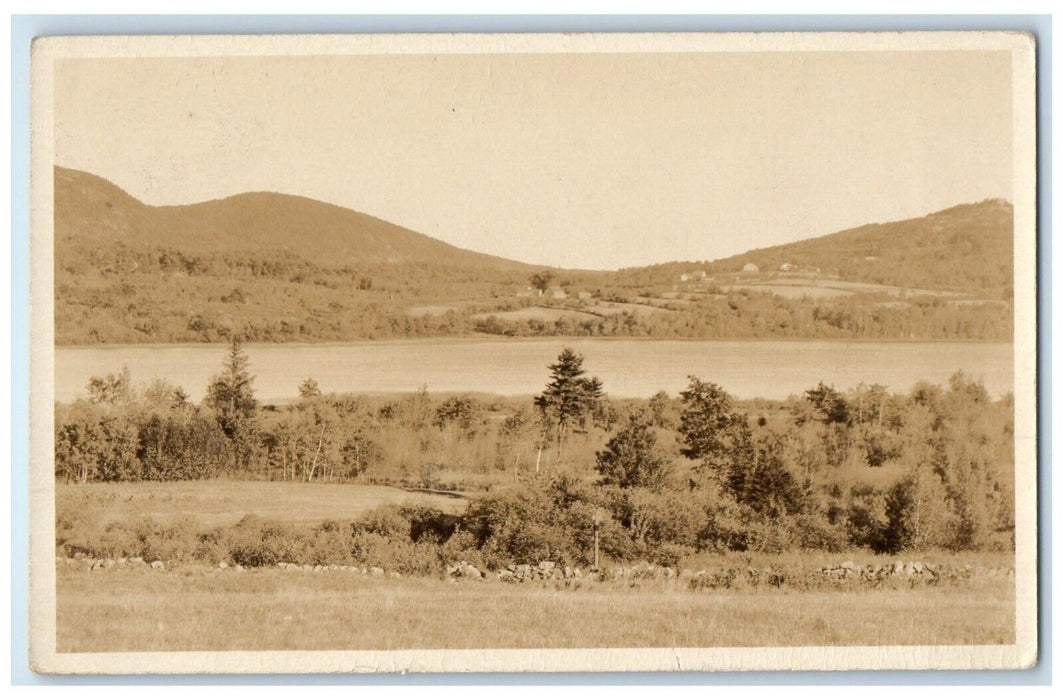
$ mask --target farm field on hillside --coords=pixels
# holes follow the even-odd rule
[[[445,494],[410,491],[397,488],[371,485],[241,481],[215,481],[56,484],[57,515],[70,514],[91,521],[116,522],[145,517],[164,522],[190,517],[209,527],[232,525],[248,515],[297,524],[313,524],[325,521],[355,518],[380,505],[417,505],[437,508],[446,512],[459,512],[465,508],[466,499]]]
[[[545,322],[553,322],[563,318],[579,320],[595,319],[596,315],[573,309],[558,307],[533,306],[525,308],[509,311],[476,314],[472,318],[477,320],[492,317],[505,321],[516,321],[537,320]]]
[[[97,572],[58,570],[58,645],[60,652],[198,650],[599,647],[673,647],[990,644],[1010,643],[1014,636],[1014,583],[1000,579],[960,588],[834,591],[691,591],[675,584],[641,589],[603,585],[571,590],[544,586],[481,582],[447,583],[438,579],[365,578],[342,573],[315,574],[272,570],[226,571],[188,568],[161,572],[149,569]]]
[[[789,299],[798,299],[802,298],[821,299],[850,296],[854,293],[852,291],[825,286],[813,285],[801,286],[789,284],[757,284],[724,286],[720,288],[727,292],[742,291],[770,294]]]

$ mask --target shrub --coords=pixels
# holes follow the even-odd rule
[[[387,505],[375,508],[364,515],[358,520],[352,523],[352,530],[355,534],[362,533],[368,533],[378,535],[387,538],[409,538],[411,534],[411,522],[401,506]]]
[[[637,487],[659,490],[666,484],[670,471],[669,459],[657,445],[657,437],[647,416],[641,412],[633,414],[625,427],[609,440],[604,449],[597,453],[596,468],[602,478],[602,483],[626,488]]]
[[[493,564],[524,563],[532,564],[544,560],[566,563],[585,562],[586,556],[573,541],[579,534],[566,527],[567,520],[563,499],[555,500],[559,493],[544,484],[531,484],[530,487],[511,489],[497,495],[486,496],[471,503],[462,521],[462,525],[475,539],[477,547],[482,550],[484,557]],[[593,518],[589,518],[587,525],[593,530]]]
[[[230,529],[214,534],[218,541],[226,547],[228,556],[226,558],[237,564],[250,567],[274,565],[279,562],[309,563],[309,549],[307,536],[297,531],[294,526],[284,523],[263,520],[254,516],[247,516]]]
[[[375,566],[409,575],[423,575],[438,574],[441,569],[440,552],[437,544],[426,542],[415,543],[409,540],[391,538],[367,531],[354,534],[352,544],[352,552],[355,559],[366,566]]]
[[[643,552],[651,552],[665,545],[673,545],[692,548],[697,547],[699,530],[706,519],[703,503],[699,503],[698,494],[672,491],[657,493],[647,489],[631,489],[622,493],[616,504],[615,517],[630,533],[633,540]]]
[[[445,513],[438,509],[426,507],[404,507],[400,509],[401,516],[409,521],[409,536],[411,540],[418,542],[423,540],[431,542],[442,543],[447,542],[454,534],[461,520],[461,516]]]

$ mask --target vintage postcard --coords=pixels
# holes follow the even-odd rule
[[[902,33],[47,37],[32,52],[31,661],[40,673],[511,671],[1024,668],[1037,662],[1035,40],[1018,33]]]

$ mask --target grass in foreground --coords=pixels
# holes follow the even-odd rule
[[[66,652],[210,650],[312,650],[458,648],[699,647],[748,646],[1005,644],[1014,640],[1014,585],[1007,581],[981,581],[963,587],[846,591],[763,591],[690,592],[677,586],[636,589],[594,585],[576,591],[497,583],[449,583],[434,579],[367,579],[341,573],[319,575],[263,570],[239,572],[187,568],[172,571],[118,570],[105,572],[57,571],[58,651]]]
[[[300,524],[312,524],[330,520],[354,519],[381,505],[415,505],[433,507],[453,514],[464,510],[466,499],[434,493],[413,492],[391,487],[371,485],[218,480],[205,481],[56,484],[56,512],[74,514],[84,518],[111,522],[149,517],[161,522],[170,522],[191,516],[206,526],[215,527],[234,524],[246,515],[253,514],[265,518]]]

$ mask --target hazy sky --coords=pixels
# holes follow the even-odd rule
[[[63,60],[55,71],[56,163],[101,175],[150,204],[191,203],[258,189],[298,194],[350,207],[466,248],[535,263],[602,269],[667,261],[713,259],[755,248],[820,235],[859,224],[917,216],[963,202],[1012,197],[1011,66],[1009,52],[897,52],[879,53],[534,54],[110,59]]]

